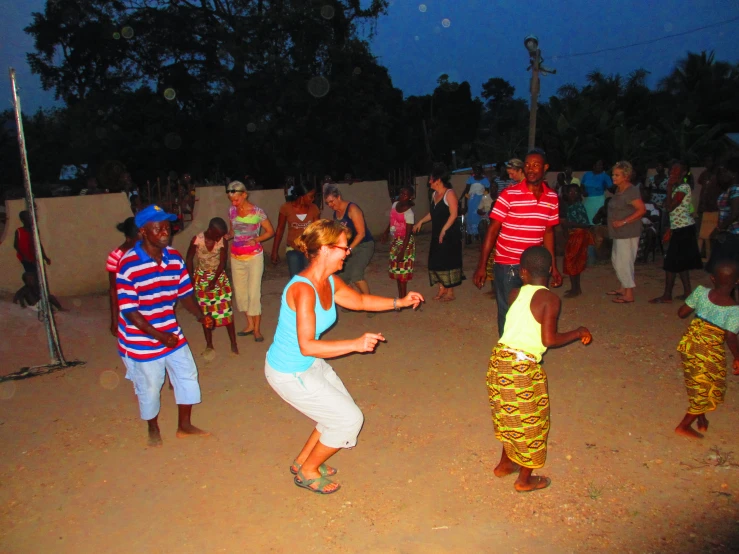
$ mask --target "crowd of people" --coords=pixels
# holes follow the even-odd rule
[[[174,311],[178,302],[202,324],[206,346],[202,356],[213,358],[213,328],[227,327],[232,355],[239,355],[237,336],[264,340],[261,330],[261,284],[264,267],[264,242],[274,239],[270,261],[280,263],[278,249],[285,233],[290,280],[283,290],[275,335],[265,357],[265,377],[278,396],[317,424],[289,467],[295,484],[318,494],[333,494],[341,487],[333,478],[338,470],[325,463],[340,449],[354,447],[365,417],[327,360],[357,352],[371,352],[385,339],[381,333],[368,332],[349,340],[324,340],[320,336],[337,321],[336,308],[371,313],[420,307],[425,297],[406,288],[414,273],[416,246],[414,235],[431,222],[428,268],[429,286],[437,286],[436,301],[450,302],[465,279],[462,263],[463,234],[458,217],[463,203],[454,193],[446,166],[436,164],[429,177],[429,213],[416,220],[412,189],[404,187],[392,205],[382,242],[390,241],[388,276],[397,282],[398,295],[394,298],[371,295],[365,273],[376,247],[362,210],[331,183],[322,190],[326,204],[333,210],[332,219],[321,219],[312,185],[294,184],[290,198],[280,207],[276,232],[264,210],[250,202],[248,186],[238,180],[228,183],[229,219],[212,218],[207,229],[192,238],[185,257],[171,247],[172,225],[179,217],[156,204],[143,207],[118,227],[125,239],[109,256],[105,266],[110,276],[111,333],[118,338],[118,350],[138,398],[141,418],[147,422],[150,446],[163,444],[158,422],[161,388],[168,373],[178,407],[177,437],[208,436],[191,422],[192,407],[201,401],[197,367]],[[677,347],[682,357],[690,408],[675,432],[698,439],[708,428],[707,413],[722,403],[726,378],[724,342],[734,357],[734,372],[739,375],[739,305],[736,298],[739,267],[739,160],[729,160],[701,179],[700,216],[716,208],[707,266],[714,288],[690,288],[689,271],[703,267],[698,241],[703,233],[694,213],[689,168],[680,161],[671,162],[652,181],[635,184],[636,172],[628,161],[618,161],[607,176],[601,160],[579,182],[564,170],[552,188],[544,181],[548,166],[545,152],[536,150],[501,167],[496,178],[488,179],[480,166],[475,167],[463,195],[465,209],[474,211],[482,247],[473,280],[478,289],[492,279],[495,293],[499,339],[492,349],[486,378],[496,437],[504,446],[494,473],[498,478],[517,473],[514,488],[521,493],[548,488],[552,480],[532,473],[545,465],[550,424],[547,376],[540,363],[547,349],[580,340],[586,346],[593,339],[587,327],[559,332],[560,298],[549,289],[563,284],[555,256],[555,227],[561,225],[567,236],[563,269],[571,284],[566,299],[582,294],[581,275],[587,266],[589,248],[595,243],[590,226],[602,211],[612,244],[611,261],[620,287],[606,293],[619,305],[635,302],[634,264],[643,238],[644,220],[661,222],[664,209],[669,225],[664,266],[666,277],[664,294],[652,302],[671,302],[675,277],[680,276],[684,288],[679,317],[697,314]],[[24,215],[14,243],[25,275],[36,275],[31,221]],[[236,333],[232,297],[246,317],[246,328]]]

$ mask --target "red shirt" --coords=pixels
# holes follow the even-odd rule
[[[547,227],[556,226],[559,222],[559,210],[557,194],[543,182],[542,193],[538,201],[534,195],[529,191],[527,181],[525,180],[517,185],[506,188],[499,196],[490,215],[491,219],[502,222],[496,245],[494,261],[497,264],[515,265],[520,263],[520,258],[523,251],[529,247],[543,244],[543,238]]]
[[[19,227],[16,232],[17,238],[17,245],[18,247],[16,255],[21,262],[34,262],[36,258],[31,232],[24,227]]]

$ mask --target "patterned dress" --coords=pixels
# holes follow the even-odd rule
[[[407,229],[406,224],[414,224],[414,214],[411,208],[401,213],[396,210],[397,202],[392,205],[390,217],[390,227],[391,247],[389,261],[389,277],[394,280],[405,282],[410,281],[413,277],[413,273],[415,258],[415,243],[414,236],[411,234],[406,248],[401,258],[400,252],[406,237]]]
[[[197,267],[194,274],[194,288],[197,301],[204,313],[213,317],[216,327],[225,326],[233,322],[232,295],[232,288],[225,271],[221,273],[212,289],[210,285],[220,264],[220,254],[225,245],[223,238],[211,250],[207,249],[203,232],[196,236],[194,244],[196,245]]]
[[[724,345],[726,332],[739,333],[739,306],[719,306],[712,303],[708,297],[710,289],[699,285],[686,300],[686,304],[695,309],[696,315],[676,348],[681,355],[685,381],[689,402],[688,413],[698,415],[714,410],[723,401],[726,388],[726,357]]]
[[[593,236],[590,230],[585,228],[574,228],[569,230],[568,240],[565,249],[565,253],[563,270],[566,275],[578,275],[583,272],[586,266],[589,246],[594,244]],[[590,225],[585,206],[580,202],[568,205],[566,212],[566,219],[572,223],[586,225]]]

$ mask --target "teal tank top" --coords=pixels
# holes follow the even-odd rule
[[[306,371],[315,361],[315,357],[304,356],[300,351],[297,335],[297,319],[296,312],[289,307],[285,297],[289,289],[295,282],[303,282],[308,284],[315,290],[310,280],[297,274],[287,284],[282,294],[280,313],[274,339],[267,353],[267,363],[278,372],[287,373],[297,373]],[[336,311],[334,299],[335,288],[333,276],[328,276],[331,288],[331,307],[327,310],[323,309],[317,293],[315,310],[316,322],[316,329],[315,340],[319,339],[321,334],[331,327],[336,322]]]

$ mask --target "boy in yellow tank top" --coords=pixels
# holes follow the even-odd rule
[[[544,489],[552,483],[548,477],[531,475],[533,470],[543,467],[546,459],[549,426],[549,400],[546,374],[540,364],[543,355],[549,347],[558,347],[579,339],[585,346],[591,342],[592,336],[585,327],[563,333],[558,332],[557,321],[561,305],[559,297],[548,290],[552,258],[547,249],[541,246],[527,248],[521,256],[520,271],[523,287],[511,291],[504,333],[492,351],[487,374],[487,382],[496,438],[504,444],[501,459],[493,473],[499,478],[519,472],[513,488],[520,493]]]

